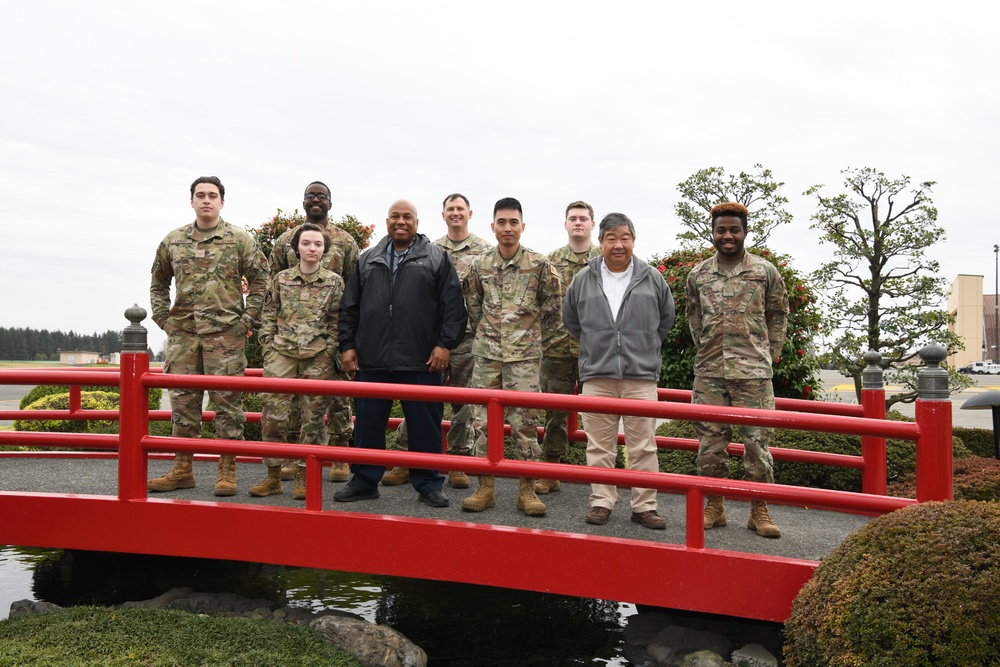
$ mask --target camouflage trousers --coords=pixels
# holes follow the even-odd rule
[[[471,420],[471,411],[467,405],[451,403],[451,426],[446,436],[447,446],[446,454],[471,455],[476,436]],[[470,387],[475,360],[471,352],[471,338],[466,346],[464,341],[459,347],[452,351],[447,372],[442,374],[442,382],[454,387]],[[397,430],[396,449],[408,450],[408,436],[405,418]]]
[[[577,358],[542,357],[540,372],[542,392],[572,395],[575,391],[579,375],[579,363]],[[568,437],[567,433],[569,412],[565,411],[547,410],[545,416],[542,448],[545,459],[560,458],[568,452]]]
[[[304,444],[327,444],[328,433],[324,418],[329,408],[330,397],[287,394],[266,394],[261,394],[262,410],[261,425],[262,439],[267,442],[288,442],[290,424],[294,415],[300,417],[298,442]],[[310,358],[300,359],[285,356],[273,351],[266,352],[263,367],[265,377],[294,378],[325,380],[332,379],[335,371],[333,353],[328,350]],[[270,467],[282,465],[283,458],[263,457],[263,463]]]
[[[201,335],[182,331],[175,331],[168,334],[165,352],[164,372],[172,374],[196,374],[226,376],[243,376],[246,364],[245,350],[246,338],[243,324],[237,323],[233,328],[222,332]],[[169,394],[172,411],[172,435],[176,437],[195,438],[200,437],[204,390],[172,389]],[[242,392],[209,390],[208,394],[212,407],[216,413],[214,428],[217,437],[224,439],[242,440],[245,420]]]
[[[695,377],[692,394],[692,404],[727,406],[762,409],[774,409],[773,385],[771,379],[755,379],[729,380],[721,378]],[[718,477],[729,477],[729,456],[726,450],[732,439],[732,426],[727,424],[704,422],[692,422],[700,441],[697,465],[699,475]],[[768,447],[773,429],[741,424],[740,429],[745,448],[744,459],[745,478],[752,481],[773,483],[773,460]]]
[[[476,356],[471,387],[534,392],[539,392],[539,363],[537,359],[509,362],[504,362]],[[505,409],[505,417],[510,424],[513,437],[517,445],[517,455],[520,460],[541,460],[541,450],[538,443],[537,430],[539,419],[538,411],[534,409],[515,407]],[[473,427],[477,433],[476,446],[476,456],[483,456],[487,455],[486,406],[476,405],[471,407],[473,418]]]
[[[341,396],[327,397],[329,405],[326,415],[329,435],[328,445],[333,446],[349,446],[353,433],[353,422],[350,398]],[[300,431],[302,419],[301,409],[297,406],[298,399],[295,395],[296,403],[291,412],[286,442],[300,443]],[[350,381],[351,377],[343,373],[339,373],[335,370],[340,367],[340,356],[338,351],[334,371],[330,376],[322,378],[343,381]]]

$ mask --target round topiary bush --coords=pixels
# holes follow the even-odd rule
[[[785,625],[785,659],[788,667],[812,667],[820,664],[835,667],[940,667],[1000,664],[1000,529],[1000,504],[972,501],[922,503],[877,518],[852,535],[827,557],[794,601],[792,614]]]
[[[28,406],[44,396],[64,394],[69,392],[69,387],[54,385],[40,385],[31,389],[20,401],[19,410],[29,409]],[[159,388],[148,389],[148,406],[150,410],[156,410],[160,408],[163,390]],[[119,394],[121,389],[117,386],[83,386],[80,391],[95,391]]]
[[[102,420],[79,421],[67,420],[24,420],[14,420],[14,429],[19,431],[40,432],[95,433],[118,433],[118,421]],[[117,393],[102,391],[81,391],[81,410],[119,410],[119,397]],[[24,407],[27,410],[69,410],[69,393],[62,393],[45,396]]]

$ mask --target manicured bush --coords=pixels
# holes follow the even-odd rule
[[[785,624],[786,643],[784,653],[787,667],[812,667],[820,664],[835,667],[943,667],[1000,664],[1000,521],[1000,504],[972,501],[921,503],[875,519],[850,536],[825,559],[795,600],[791,616]]]
[[[961,440],[966,448],[973,454],[980,457],[995,457],[995,447],[994,434],[991,429],[959,427],[953,427],[953,435]]]
[[[21,410],[27,409],[27,406],[45,396],[68,393],[70,388],[66,386],[50,385],[39,385],[30,390],[21,400],[19,406]],[[149,410],[158,410],[160,407],[163,389],[158,388],[148,389],[149,395],[148,404]],[[113,393],[117,395],[120,391],[120,387],[116,386],[87,386],[81,387],[81,391],[95,391]]]
[[[969,456],[953,461],[953,493],[955,499],[986,501],[1000,501],[1000,460],[990,457]],[[916,498],[916,474],[910,473],[889,486],[888,493],[893,496],[911,498]]]
[[[93,433],[118,433],[118,422],[107,420],[76,421],[70,420],[24,420],[14,420],[14,429],[19,431],[40,432]],[[81,410],[118,410],[118,397],[117,393],[102,391],[81,391]],[[69,393],[61,393],[42,397],[22,409],[28,410],[69,410]]]

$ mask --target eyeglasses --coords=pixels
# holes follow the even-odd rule
[[[320,193],[306,193],[304,196],[304,200],[311,201],[311,200],[330,201],[330,199],[328,195]]]

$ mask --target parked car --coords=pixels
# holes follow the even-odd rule
[[[976,361],[961,369],[961,372],[972,374],[1000,374],[1000,364],[987,361]]]

